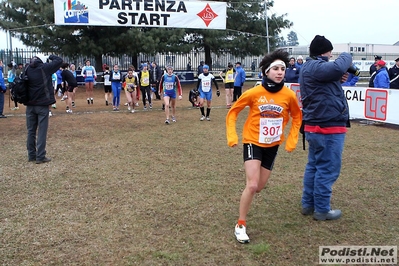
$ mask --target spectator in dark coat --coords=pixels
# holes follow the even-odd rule
[[[157,65],[155,61],[153,62],[152,63],[152,67],[150,71],[150,79],[151,87],[156,89],[155,90],[154,93],[155,93],[156,99],[159,100],[161,99],[159,92],[159,82],[163,74],[163,72],[161,68]]]
[[[49,106],[56,102],[54,94],[54,90],[52,84],[52,74],[56,72],[61,67],[63,60],[59,57],[54,55],[50,55],[51,62],[47,64],[47,56],[40,54],[32,58],[26,72],[28,79],[28,86],[29,100],[26,104],[27,145],[28,156],[28,160],[37,164],[46,163],[52,160],[46,156],[46,141],[48,128],[49,114]]]
[[[298,83],[299,73],[299,68],[296,67],[295,62],[295,58],[293,57],[291,57],[289,63],[289,64],[286,69],[285,78],[285,82],[290,83]]]
[[[388,74],[389,72],[390,84],[390,88],[393,89],[399,89],[399,56],[395,61],[395,65],[389,69]]]

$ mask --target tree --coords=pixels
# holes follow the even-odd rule
[[[264,1],[258,0],[248,2],[244,0],[236,0],[227,3],[227,30],[187,30],[187,34],[186,42],[193,45],[195,49],[203,49],[205,52],[205,63],[212,65],[211,51],[217,54],[229,53],[235,56],[259,55],[264,54],[267,50],[267,44],[265,23]],[[269,41],[270,47],[273,49],[278,46],[279,39],[278,35],[281,33],[282,29],[291,27],[292,23],[284,18],[287,14],[279,16],[273,14],[268,18],[268,29],[270,38]],[[274,1],[268,1],[267,8],[273,7]]]
[[[277,47],[283,47],[287,46],[287,43],[285,39],[283,39],[285,38],[281,36],[280,38],[279,36],[277,43]]]
[[[287,41],[286,45],[289,46],[298,46],[299,44],[298,40],[297,35],[294,31],[290,31],[288,35],[287,36]]]

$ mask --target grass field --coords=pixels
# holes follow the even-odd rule
[[[223,90],[220,98],[215,98],[210,121],[199,121],[200,113],[198,109],[192,109],[187,99],[189,86],[184,86],[184,99],[178,102],[177,122],[166,126],[160,101],[155,101],[153,111],[143,111],[141,102],[138,112],[131,114],[124,108],[119,112],[111,112],[111,106],[105,107],[101,88],[96,90],[94,105],[86,105],[83,88],[78,91],[77,104],[73,114],[66,114],[64,104],[58,100],[58,107],[51,118],[47,144],[47,155],[53,159],[50,163],[38,165],[27,162],[24,106],[18,111],[9,111],[7,101],[5,114],[11,116],[0,120],[1,133],[0,188],[0,265],[246,265],[317,265],[319,245],[399,245],[399,163],[399,136],[397,130],[385,126],[363,125],[354,122],[347,135],[341,175],[334,187],[332,206],[342,210],[343,216],[339,221],[317,222],[300,214],[300,203],[303,171],[307,160],[307,151],[303,151],[301,142],[293,153],[289,154],[281,148],[270,180],[264,191],[256,196],[248,217],[248,233],[251,238],[251,244],[243,245],[236,242],[233,233],[238,214],[238,204],[245,182],[242,158],[242,148],[227,148],[225,133],[225,117],[227,112]],[[238,128],[239,133],[246,118],[247,109],[239,115]]]

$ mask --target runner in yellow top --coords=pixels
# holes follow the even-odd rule
[[[228,146],[233,147],[238,146],[238,137],[236,131],[236,121],[239,113],[247,106],[249,106],[249,113],[243,129],[242,137],[243,141],[244,164],[246,175],[246,186],[242,194],[240,202],[238,223],[235,228],[235,235],[238,242],[243,243],[249,243],[249,238],[246,232],[246,217],[255,193],[259,193],[265,186],[270,176],[279,146],[284,141],[284,128],[292,116],[292,123],[285,147],[286,152],[292,152],[295,148],[298,141],[298,133],[301,125],[302,115],[295,93],[284,85],[284,79],[286,66],[289,61],[289,53],[282,50],[277,50],[272,53],[266,55],[261,61],[260,66],[262,69],[263,77],[262,84],[246,91],[241,96],[228,112],[226,119],[227,140]]]
[[[230,108],[232,103],[233,98],[234,86],[235,68],[234,70],[233,65],[232,63],[228,63],[228,68],[220,72],[219,75],[222,79],[225,84],[226,100],[226,104],[227,108]],[[223,72],[225,75],[225,79],[223,79],[223,75],[222,77]]]
[[[134,73],[132,68],[129,68],[128,71],[127,75],[125,75],[125,76],[122,83],[124,88],[127,99],[128,104],[128,108],[129,112],[131,109],[131,113],[135,113],[135,106],[137,94],[138,81],[137,83],[138,78],[136,73]]]
[[[142,71],[140,72],[138,76],[139,80],[140,90],[142,94],[142,98],[144,109],[145,110],[147,110],[146,101],[148,100],[150,110],[151,109],[152,109],[151,93],[150,80],[150,73],[148,70],[148,65],[145,63],[144,62]]]

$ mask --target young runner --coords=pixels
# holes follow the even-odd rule
[[[89,104],[93,104],[94,102],[93,93],[94,83],[97,77],[96,71],[94,67],[92,66],[91,65],[90,60],[86,60],[85,64],[87,64],[83,67],[82,72],[81,72],[85,80],[85,86],[86,90],[87,102]]]
[[[179,78],[178,79],[177,75],[173,74],[173,67],[168,65],[167,69],[167,73],[163,75],[160,81],[160,92],[163,93],[164,102],[165,108],[165,113],[166,117],[165,124],[170,124],[169,116],[170,112],[169,108],[169,104],[171,104],[172,110],[172,122],[176,122],[175,111],[176,113],[176,92],[178,92],[180,101],[182,98],[182,90]]]
[[[277,50],[264,57],[260,64],[264,76],[261,84],[243,93],[229,111],[226,118],[226,130],[228,146],[233,147],[238,146],[238,138],[236,130],[236,121],[239,113],[247,106],[249,106],[249,113],[243,129],[242,138],[243,146],[244,164],[246,175],[246,187],[242,193],[239,208],[239,216],[238,221],[235,227],[235,236],[238,242],[247,244],[250,240],[246,232],[246,221],[249,208],[255,194],[260,192],[265,186],[270,176],[279,146],[284,140],[284,129],[289,120],[290,116],[293,119],[290,131],[286,142],[285,149],[288,152],[292,152],[295,148],[298,141],[298,134],[302,120],[302,114],[295,93],[290,89],[284,85],[284,78],[286,66],[289,60],[289,53],[282,50]]]
[[[220,96],[220,92],[215,77],[210,73],[209,72],[209,66],[207,65],[203,65],[202,69],[203,73],[201,73],[198,77],[198,79],[197,88],[200,94],[199,104],[201,113],[202,115],[200,119],[200,121],[206,120],[205,119],[210,122],[210,116],[212,97],[212,81],[213,81],[216,87],[217,91],[217,96],[219,97]],[[207,110],[206,115],[205,117],[204,106],[204,102],[205,98],[207,102]]]
[[[68,70],[69,64],[64,62],[61,66],[62,72],[61,71],[62,82],[63,92],[64,90],[67,97],[65,98],[66,104],[66,112],[68,113],[72,113],[72,106],[73,92],[74,90],[77,86],[77,82],[75,77],[74,77],[72,72]]]
[[[225,84],[226,100],[226,107],[229,108],[231,107],[232,102],[233,98],[234,86],[234,82],[235,70],[232,63],[228,63],[228,68],[220,72],[219,75],[222,79]],[[224,80],[222,74],[225,74],[225,78]]]
[[[124,88],[128,103],[128,108],[129,112],[131,109],[131,113],[134,113],[135,111],[136,94],[138,85],[138,76],[133,73],[133,69],[129,68],[128,73],[124,78],[123,81]]]
[[[119,111],[120,100],[121,84],[123,78],[121,73],[117,64],[115,64],[113,68],[113,71],[111,71],[110,79],[112,88],[113,98],[113,111]]]
[[[111,98],[111,94],[112,90],[111,86],[110,75],[109,66],[107,65],[103,68],[105,68],[105,70],[103,74],[104,89],[105,95],[105,101],[107,107],[109,104],[108,99]]]

